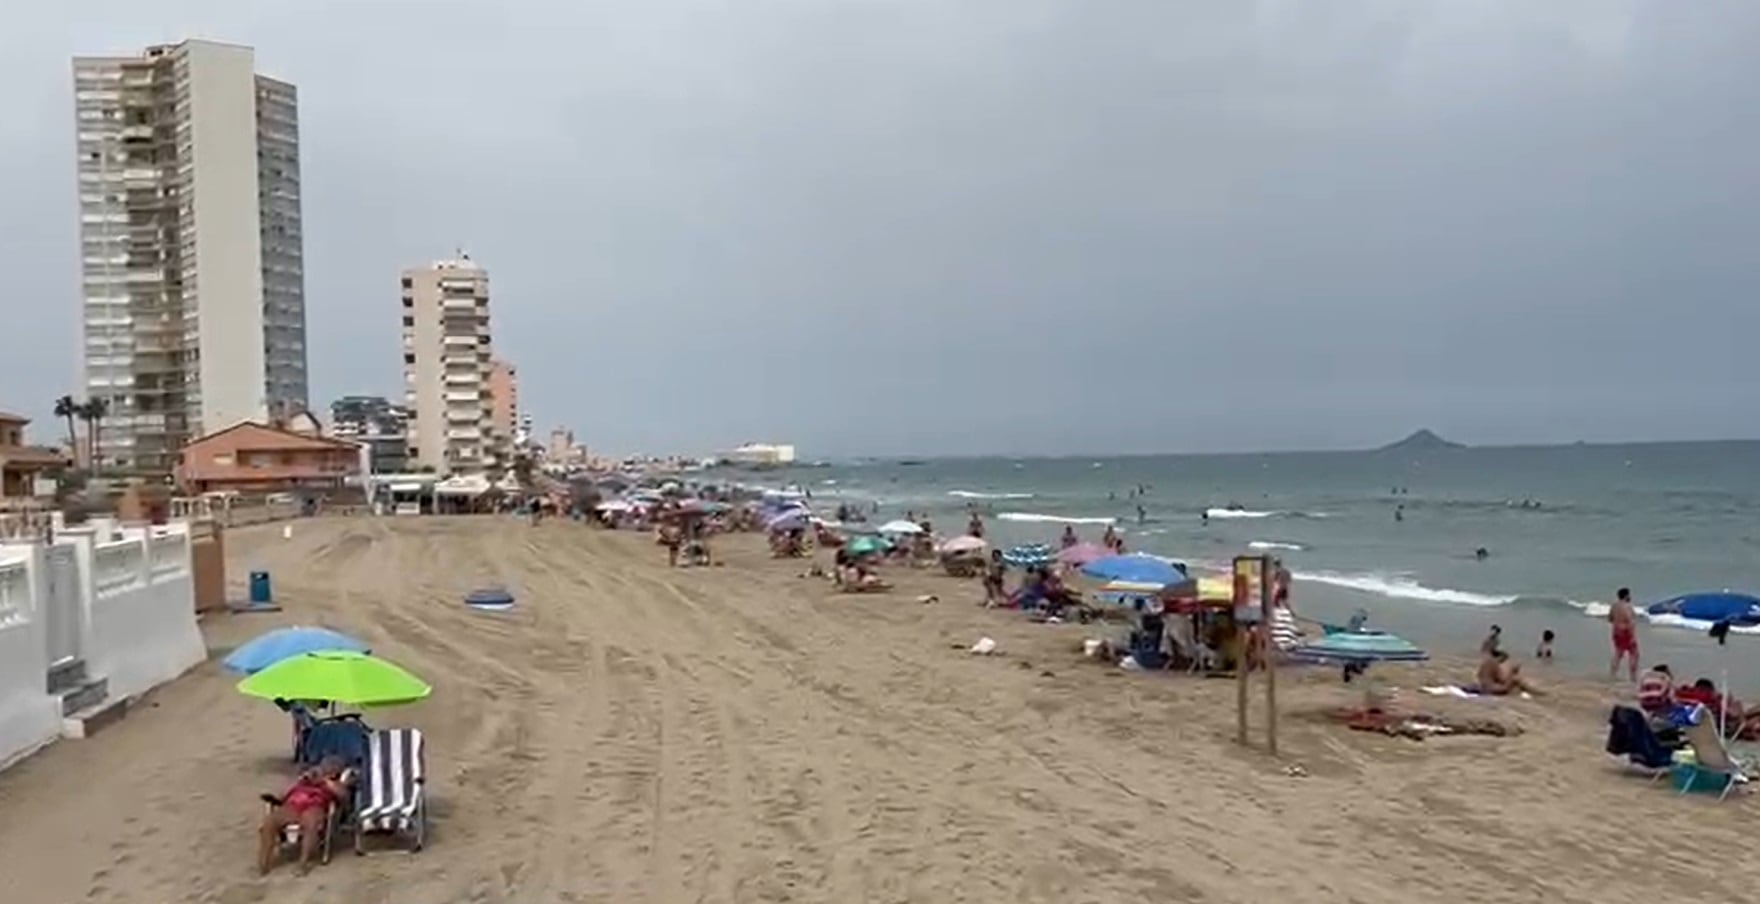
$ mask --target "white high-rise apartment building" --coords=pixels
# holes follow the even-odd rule
[[[492,359],[488,272],[461,253],[458,259],[437,261],[425,268],[404,270],[401,281],[403,364],[408,410],[409,461],[443,474],[476,474],[498,464],[491,385]]]
[[[105,465],[150,472],[169,472],[187,440],[237,423],[306,408],[308,399],[296,89],[292,85],[255,74],[252,48],[191,39],[180,44],[152,46],[139,56],[78,57],[73,61],[84,298],[82,380],[86,397],[104,399],[110,407],[99,437]]]

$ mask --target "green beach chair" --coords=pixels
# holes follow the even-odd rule
[[[1716,793],[1720,801],[1726,798],[1737,785],[1745,784],[1748,780],[1744,764],[1731,755],[1717,729],[1714,714],[1702,704],[1695,708],[1692,722],[1683,730],[1682,736],[1693,751],[1694,761],[1690,763],[1677,763],[1671,775],[1674,786],[1683,795],[1693,792]]]

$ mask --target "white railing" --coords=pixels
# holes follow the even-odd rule
[[[32,606],[29,566],[24,560],[11,561],[0,561],[0,630],[28,623],[32,614]]]
[[[178,532],[150,536],[147,541],[147,557],[150,577],[155,580],[161,577],[178,574],[189,568],[188,533]]]
[[[143,584],[147,578],[144,569],[146,558],[144,545],[139,537],[95,544],[93,548],[92,579],[94,595],[101,598],[115,595]]]

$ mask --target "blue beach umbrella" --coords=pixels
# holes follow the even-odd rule
[[[1649,605],[1647,612],[1652,615],[1672,615],[1685,619],[1709,622],[1725,622],[1739,626],[1749,626],[1760,624],[1760,598],[1744,593],[1724,591],[1687,594]]]
[[[1089,563],[1080,569],[1083,574],[1094,579],[1111,582],[1120,581],[1138,584],[1150,584],[1167,585],[1184,583],[1190,579],[1182,568],[1157,557],[1139,554],[1107,556]]]
[[[1310,660],[1351,663],[1362,663],[1396,661],[1421,661],[1429,658],[1426,651],[1395,635],[1382,632],[1340,632],[1328,633],[1321,637],[1302,643],[1290,651],[1290,655]]]
[[[1003,559],[1007,565],[1018,568],[1030,568],[1049,567],[1055,563],[1055,552],[1048,546],[1041,544],[1030,544],[1012,547],[1003,553]]]
[[[223,662],[225,668],[241,674],[254,674],[286,659],[312,652],[343,651],[362,653],[370,652],[367,644],[357,639],[326,628],[297,626],[276,629],[259,636],[234,650]]]

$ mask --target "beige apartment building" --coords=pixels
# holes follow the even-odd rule
[[[496,438],[492,385],[493,364],[490,323],[490,286],[488,272],[461,253],[458,259],[437,261],[427,267],[404,271],[401,282],[403,362],[408,418],[409,461],[413,466],[430,468],[441,474],[475,474],[500,465],[501,448]]]
[[[494,434],[493,438],[500,452],[510,454],[522,440],[520,434],[520,424],[517,369],[510,363],[501,359],[494,359],[491,363],[489,389],[491,397],[491,424]]]
[[[109,403],[99,452],[105,466],[169,474],[179,449],[195,436],[307,407],[308,389],[296,88],[256,73],[252,48],[191,39],[180,44],[151,46],[139,55],[74,58],[73,65],[83,293],[81,380],[85,395]]]

